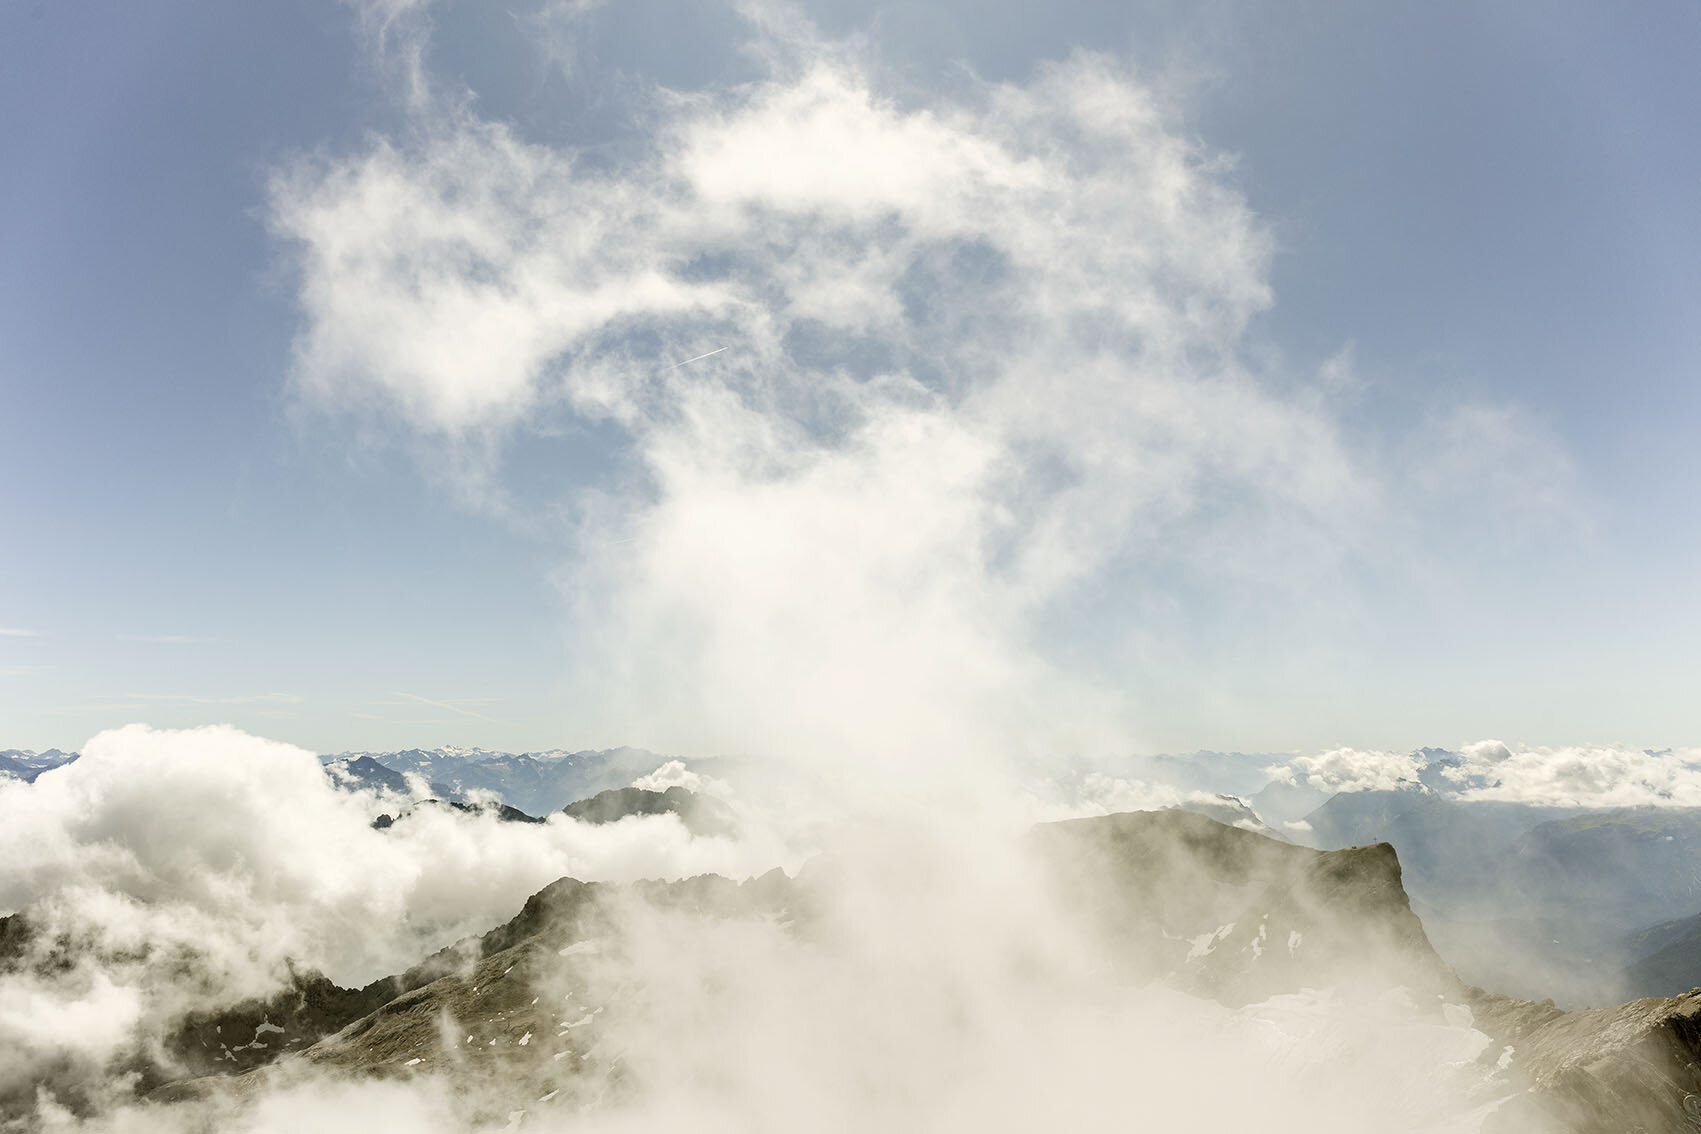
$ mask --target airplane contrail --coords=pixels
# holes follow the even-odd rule
[[[720,353],[729,347],[723,347],[689,359],[687,359],[668,368],[671,369],[676,369],[685,365],[711,356]]]
[[[482,714],[456,705],[452,703],[434,700],[404,691],[394,691],[395,695],[401,696],[420,703],[467,716],[493,724],[502,723]]]

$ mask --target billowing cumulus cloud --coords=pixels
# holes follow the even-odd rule
[[[505,823],[440,807],[418,807],[385,831],[372,828],[380,799],[334,788],[312,753],[219,726],[177,733],[132,726],[93,737],[77,762],[44,774],[33,784],[0,782],[0,911],[23,910],[38,933],[30,947],[43,960],[0,975],[0,1089],[45,1060],[75,1057],[99,1062],[160,1033],[184,1012],[275,992],[293,968],[316,970],[353,987],[404,969],[432,950],[511,918],[528,895],[561,876],[611,881],[717,872],[738,878],[797,861],[798,854],[749,815],[740,838],[693,838],[673,816],[644,817],[593,827],[556,815],[544,824]],[[51,961],[61,944],[70,944],[71,965]]]
[[[1513,749],[1495,740],[1464,746],[1457,766],[1442,766],[1439,774],[1456,787],[1458,798],[1511,801],[1559,807],[1701,806],[1701,749],[1649,751],[1608,746],[1524,747]]]
[[[1270,768],[1273,778],[1286,782],[1299,782],[1330,792],[1349,792],[1396,789],[1403,786],[1417,786],[1419,773],[1425,765],[1419,755],[1340,748],[1314,756],[1297,757],[1287,764]]]

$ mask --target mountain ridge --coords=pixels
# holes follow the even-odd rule
[[[1300,848],[1184,811],[1130,812],[1035,826],[1021,841],[1062,881],[1074,880],[1074,909],[1115,940],[1168,942],[1156,966],[1176,965],[1185,988],[1234,1004],[1296,988],[1319,973],[1339,973],[1343,957],[1404,957],[1404,972],[1444,1001],[1456,1001],[1497,1046],[1485,1053],[1520,1085],[1482,1129],[1489,1134],[1547,1130],[1576,1134],[1650,1134],[1687,1129],[1686,1100],[1701,1089],[1695,1069],[1701,997],[1645,1001],[1582,1014],[1490,993],[1463,984],[1430,945],[1403,889],[1398,854],[1387,843],[1324,852]],[[363,1006],[362,997],[386,999],[285,1058],[347,1074],[393,1076],[417,1071],[442,1076],[476,1094],[499,1080],[514,1090],[479,1104],[495,1119],[513,1097],[582,1105],[608,1101],[604,1091],[639,1089],[623,1077],[618,1056],[597,1043],[603,1014],[623,1011],[617,1001],[594,1005],[590,973],[620,932],[619,903],[625,896],[717,917],[778,919],[807,934],[815,909],[834,884],[835,870],[817,863],[793,878],[776,871],[740,883],[715,875],[621,886],[563,878],[536,892],[508,922],[435,953],[407,971],[359,990],[345,990],[344,1013]],[[228,1090],[250,1094],[265,1088],[274,1068],[261,1065],[231,1077],[187,1079],[151,1088],[155,1103],[192,1102]],[[1221,916],[1258,910],[1262,933],[1239,923],[1213,933],[1208,951],[1185,934]],[[1108,895],[1117,899],[1104,907],[1080,902]]]

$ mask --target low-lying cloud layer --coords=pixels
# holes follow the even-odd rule
[[[1425,788],[1455,800],[1511,802],[1548,807],[1597,809],[1648,806],[1701,807],[1701,749],[1638,750],[1612,746],[1512,747],[1492,739],[1465,745],[1457,751],[1426,749],[1406,753],[1341,748],[1313,756],[1302,756],[1268,769],[1275,780],[1311,786],[1330,793]]]

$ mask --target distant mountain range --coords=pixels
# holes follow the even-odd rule
[[[42,773],[75,761],[79,754],[74,752],[67,753],[55,748],[38,753],[30,750],[0,750],[0,781],[8,778],[31,782]]]
[[[416,778],[429,794],[462,803],[481,794],[533,815],[546,815],[570,803],[609,789],[623,788],[667,762],[669,758],[639,748],[623,747],[601,750],[558,750],[512,753],[480,748],[448,746],[430,749],[410,749],[387,752],[345,752],[319,756],[332,782],[351,790],[376,790],[411,796]],[[9,779],[33,782],[39,775],[77,760],[80,754],[54,749],[43,751],[0,749],[0,782]],[[713,761],[684,761],[695,765]]]
[[[490,797],[533,816],[545,815],[604,790],[626,787],[666,763],[668,758],[642,749],[627,747],[599,750],[514,753],[448,747],[387,752],[348,752],[320,757],[329,774],[340,786],[410,793],[409,778],[418,779],[429,793],[443,799],[464,802],[481,796]]]

